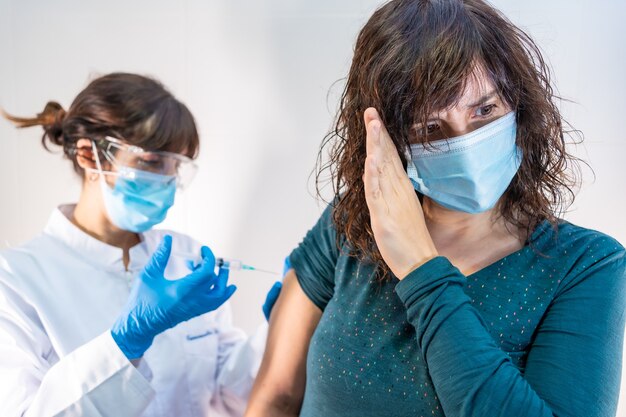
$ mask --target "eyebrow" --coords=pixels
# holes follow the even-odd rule
[[[492,90],[481,97],[480,98],[477,102],[467,105],[466,108],[471,108],[479,106],[493,97],[497,95],[496,91]]]
[[[474,103],[468,105],[465,107],[469,109],[475,107],[476,107],[484,103],[495,96],[497,96],[497,91],[495,90],[491,90],[479,98],[479,100]],[[428,122],[433,121],[438,119],[436,118],[430,118],[430,116]],[[415,126],[421,126],[421,123],[416,123]]]

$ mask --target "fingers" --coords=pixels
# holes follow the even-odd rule
[[[150,259],[144,270],[145,272],[144,276],[151,278],[156,278],[163,277],[163,274],[168,262],[171,253],[172,241],[172,235],[165,235],[162,240],[157,249],[153,254]]]
[[[388,212],[388,208],[385,198],[389,199],[394,193],[394,183],[393,178],[390,178],[390,164],[384,161],[384,153],[381,144],[381,131],[382,125],[375,110],[370,108],[365,112],[364,119],[370,122],[366,124],[366,141],[367,155],[365,163],[363,179],[366,199],[370,213]]]
[[[201,251],[201,255],[204,263],[209,265],[211,270],[214,270],[216,260],[214,255],[210,248],[207,246],[202,246]]]
[[[229,274],[229,270],[224,268],[220,268],[215,284],[215,285],[212,290],[217,292],[222,291],[226,288],[226,285],[228,280]]]
[[[282,277],[284,278],[289,270],[292,269],[290,258],[291,257],[287,256],[284,261]]]
[[[187,261],[186,264],[191,273],[182,279],[180,285],[192,287],[196,288],[206,284],[209,288],[215,285],[216,280],[215,271],[215,256],[208,246],[202,246],[200,250],[202,258],[198,264],[196,264],[192,261]]]
[[[366,126],[371,123],[377,139],[371,143],[367,149],[367,154],[370,155],[370,150],[373,152],[380,152],[380,165],[390,165],[385,168],[391,168],[395,176],[403,179],[406,177],[406,173],[399,155],[398,149],[391,138],[376,109],[372,108],[368,108],[364,113],[364,119]]]
[[[222,299],[223,300],[222,303],[226,302],[229,298],[233,295],[237,288],[235,285],[230,285],[225,289],[225,293]]]
[[[229,275],[229,270],[221,268],[216,276],[214,272],[214,267],[211,267],[210,264],[204,262],[191,274],[184,278],[185,282],[184,284],[197,291],[209,294],[219,297],[225,292]]]
[[[363,179],[366,201],[370,210],[375,209],[382,199],[382,192],[380,186],[380,182],[379,171],[376,160],[374,156],[368,156],[366,159]],[[370,204],[374,204],[373,208]]]
[[[269,321],[271,311],[274,305],[280,294],[282,287],[282,282],[275,282],[274,284],[267,294],[265,302],[262,307],[263,312],[267,320]]]
[[[229,270],[220,268],[219,272],[216,278],[206,283],[206,293],[212,298],[223,299],[223,303],[229,298],[230,298],[232,294],[236,290],[236,286],[234,285],[227,286],[229,274]]]
[[[192,260],[189,259],[185,261],[185,264],[190,272],[192,272],[196,270],[200,265],[199,263],[197,264]]]
[[[280,281],[276,281],[271,288],[267,293],[265,303],[263,307],[265,310],[266,306],[270,311],[277,299],[280,294],[282,288],[282,284]],[[265,315],[269,318],[269,314]]]
[[[366,130],[366,152],[368,156],[373,155],[379,152],[380,144],[380,129],[382,122],[379,117],[377,111],[373,108],[368,108],[364,113],[364,119]]]

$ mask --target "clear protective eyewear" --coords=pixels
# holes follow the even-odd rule
[[[189,185],[197,170],[197,166],[192,159],[183,155],[175,153],[163,151],[148,151],[140,147],[127,144],[120,140],[108,136],[103,139],[96,140],[97,147],[106,160],[114,166],[118,170],[117,175],[122,175],[131,179],[136,171],[144,172],[150,174],[155,174],[164,178],[176,179],[177,187],[183,189]]]

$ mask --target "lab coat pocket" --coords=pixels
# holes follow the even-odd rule
[[[218,355],[219,334],[216,328],[198,326],[187,330],[185,338],[183,342],[185,347],[187,366],[187,376],[192,394],[192,398],[197,400],[202,410],[208,406],[213,393],[217,373]]]

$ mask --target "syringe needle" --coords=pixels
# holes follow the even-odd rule
[[[242,269],[260,272],[266,273],[274,275],[279,275],[279,273],[272,271],[261,269],[246,265],[245,264],[242,268]]]

